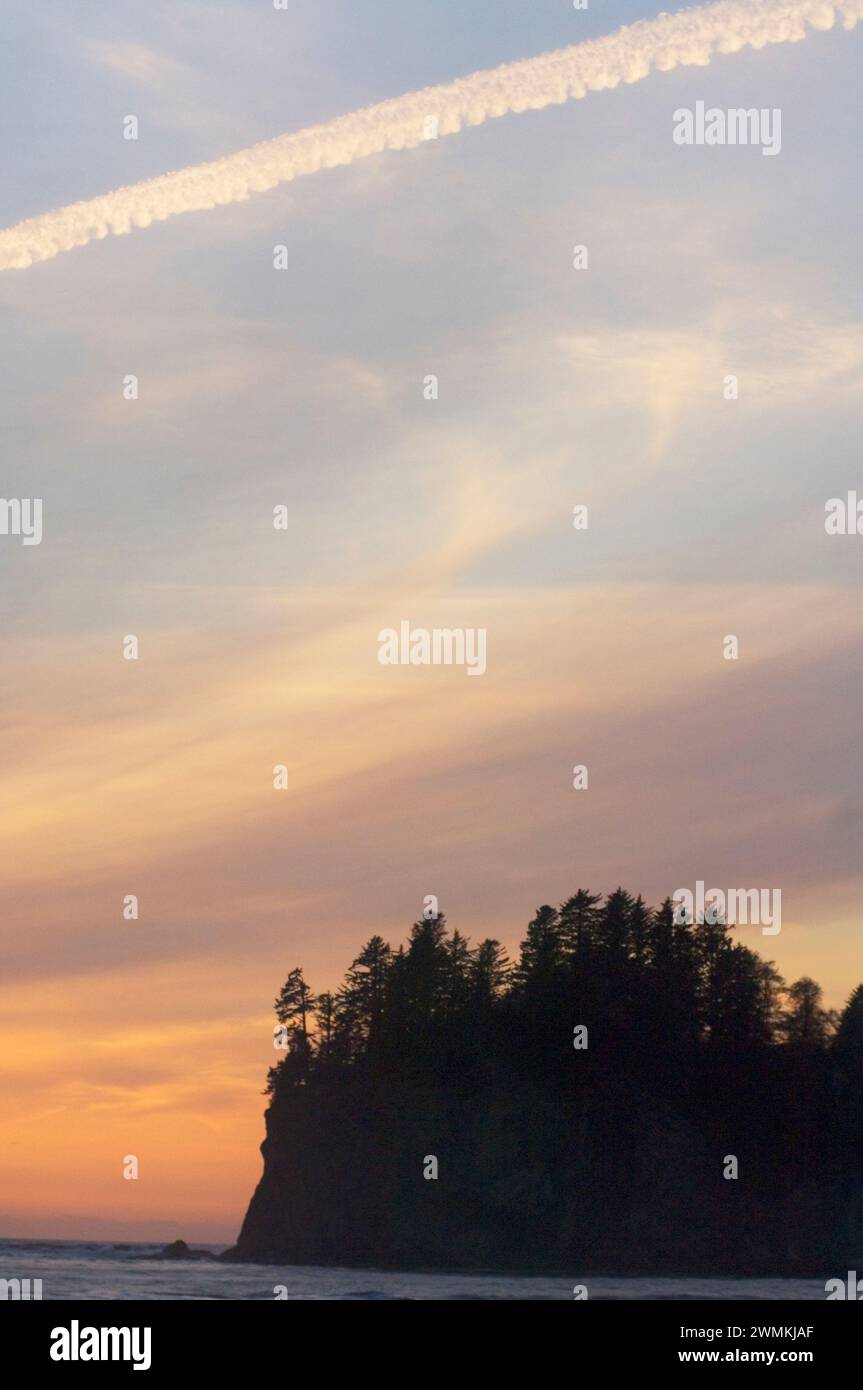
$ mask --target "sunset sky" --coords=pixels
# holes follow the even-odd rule
[[[812,974],[836,1007],[861,980],[863,745],[857,730],[863,672],[862,537],[825,534],[825,502],[859,488],[863,374],[858,96],[863,31],[835,28],[797,43],[750,50],[312,176],[230,206],[184,216],[0,275],[3,496],[44,499],[42,545],[0,535],[4,699],[0,736],[0,901],[2,905],[0,1235],[232,1241],[259,1173],[266,1071],[273,1062],[271,1001],[291,966],[302,965],[314,990],[333,987],[373,931],[397,943],[434,893],[453,927],[515,947],[538,904],[623,885],[655,902],[681,885],[781,888],[782,934],[739,933],[790,979]],[[596,36],[661,11],[655,0],[592,0],[586,12],[563,0],[297,0],[283,14],[265,0],[6,3],[0,227],[429,85]],[[379,665],[378,632],[406,618],[416,626],[486,628],[488,672]],[[782,149],[675,146],[672,112],[697,103],[782,109]],[[590,791],[572,790],[573,764],[589,766]],[[289,791],[273,791],[273,765],[289,767]],[[125,895],[139,895],[140,920],[123,921]],[[122,1179],[125,1154],[139,1156],[140,1180]],[[723,660],[724,635],[739,636],[740,660]],[[273,246],[289,246],[289,270],[273,270]],[[573,245],[589,247],[589,270],[573,270]],[[140,660],[123,660],[125,635],[138,635]],[[739,376],[739,400],[723,399],[726,374]],[[122,139],[127,114],[139,117],[139,140]],[[589,530],[571,526],[578,503],[589,506]],[[139,377],[139,400],[123,399],[126,374]],[[287,532],[272,528],[277,504],[291,511]],[[423,398],[426,375],[439,376],[439,400]]]

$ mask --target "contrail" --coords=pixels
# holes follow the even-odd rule
[[[341,165],[384,151],[413,148],[428,138],[428,119],[434,118],[441,137],[510,113],[539,109],[648,77],[651,70],[668,71],[678,66],[707,65],[713,55],[804,39],[808,29],[829,30],[837,20],[850,30],[863,15],[863,0],[719,0],[712,4],[640,21],[609,35],[398,97],[295,133],[284,135],[216,160],[174,172],[28,219],[0,233],[0,270],[21,269],[110,234],[122,234],[180,214],[238,202],[300,176]]]

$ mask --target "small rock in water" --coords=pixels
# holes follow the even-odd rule
[[[212,1258],[210,1252],[191,1249],[185,1241],[179,1239],[165,1246],[157,1258],[179,1260],[198,1260]]]

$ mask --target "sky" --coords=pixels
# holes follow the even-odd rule
[[[623,885],[653,901],[694,882],[782,890],[782,933],[738,932],[791,979],[814,975],[837,1008],[863,976],[859,937],[863,749],[856,726],[863,668],[862,537],[826,534],[825,503],[858,487],[863,368],[857,143],[863,29],[834,28],[794,43],[743,51],[295,180],[242,202],[181,216],[0,275],[3,497],[44,499],[41,545],[1,534],[0,906],[4,928],[0,1005],[0,1235],[232,1241],[260,1171],[266,1070],[273,1062],[271,1001],[291,967],[302,964],[313,989],[333,988],[372,932],[398,943],[434,893],[453,927],[515,948],[538,904]],[[286,13],[267,3],[6,3],[2,44],[0,228],[419,88],[600,36],[661,11],[651,0],[592,0],[584,12],[561,0],[292,0]],[[487,669],[381,666],[377,634],[405,619],[415,626],[486,629]],[[782,110],[782,150],[675,145],[672,113],[697,104]],[[589,767],[589,790],[573,790],[573,765]],[[289,507],[288,530],[273,528],[273,507]],[[123,920],[126,895],[139,897],[139,919]],[[122,1178],[127,1154],[139,1158],[138,1181]],[[574,506],[588,506],[589,528],[573,529]],[[277,764],[289,768],[287,792],[272,787]],[[588,269],[573,268],[573,246],[588,247]],[[739,659],[723,659],[726,635],[738,636]],[[274,269],[274,246],[288,246],[288,270]],[[122,138],[127,115],[138,116],[138,140]],[[139,638],[139,659],[123,659],[128,634]]]

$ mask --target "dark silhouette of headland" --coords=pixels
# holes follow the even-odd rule
[[[604,900],[582,889],[559,908],[539,908],[512,966],[496,940],[472,944],[440,916],[414,923],[407,945],[394,950],[376,935],[364,946],[337,992],[314,995],[298,968],[291,971],[275,1004],[285,1054],[269,1074],[263,1172],[229,1260],[388,1267],[650,1274],[817,1276],[863,1267],[863,985],[857,986],[840,1016],[823,1008],[820,986],[807,977],[787,986],[774,968],[722,922],[678,923],[669,900],[656,909],[619,888]]]

